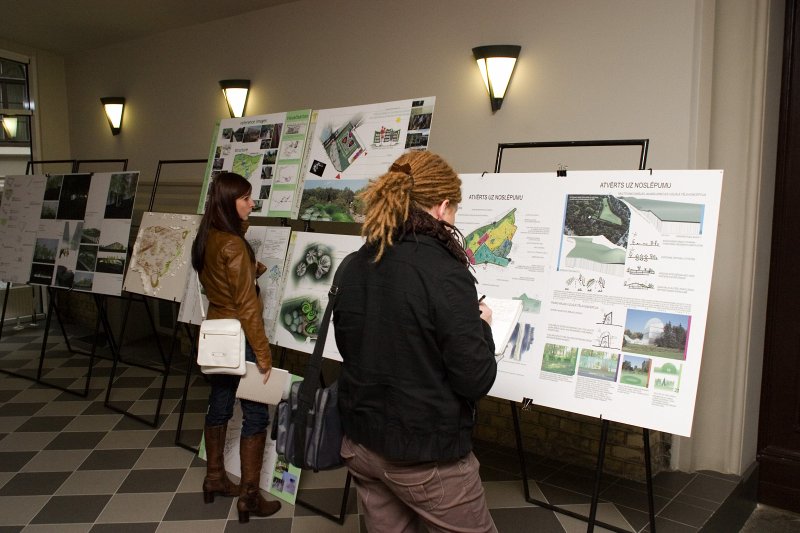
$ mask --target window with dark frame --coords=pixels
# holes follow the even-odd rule
[[[16,133],[12,138],[4,127],[0,127],[0,146],[30,146],[31,140],[31,127],[30,102],[28,90],[28,64],[0,57],[0,116],[16,118]]]

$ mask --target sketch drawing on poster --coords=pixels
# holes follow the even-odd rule
[[[351,252],[356,251],[363,244],[363,239],[357,236],[326,234],[311,232],[292,233],[289,248],[286,272],[283,277],[278,317],[274,341],[280,346],[308,353],[312,353],[328,299],[328,293],[334,275],[343,258]],[[323,356],[338,360],[342,360],[337,351],[332,328],[327,338]]]

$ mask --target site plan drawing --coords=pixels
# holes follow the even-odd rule
[[[435,100],[434,96],[414,99],[314,111],[311,120],[312,131],[309,137],[309,150],[304,170],[303,194],[295,205],[296,217],[305,220],[348,222],[363,222],[363,207],[355,197],[367,184],[369,179],[376,178],[387,171],[392,162],[408,149],[423,150],[427,149]]]
[[[197,215],[147,212],[143,214],[123,288],[129,292],[180,302],[185,289],[186,272],[191,268],[191,247],[198,228],[201,216]]]
[[[462,201],[455,223],[465,236],[466,251],[476,273],[479,294],[523,300],[523,313],[498,365],[498,376],[490,395],[517,401],[528,399],[537,404],[685,436],[690,435],[701,361],[719,211],[722,170],[685,170],[681,171],[632,171],[570,172],[566,178],[551,173],[463,175]]]

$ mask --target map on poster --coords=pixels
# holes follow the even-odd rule
[[[191,260],[191,248],[201,217],[197,215],[145,212],[142,218],[124,284],[123,289],[129,292],[179,302],[183,296],[187,274]]]
[[[354,196],[367,185],[369,179],[375,178],[386,172],[393,161],[407,149],[427,150],[435,101],[433,97],[314,111],[304,178],[303,191],[297,211],[299,219],[344,222],[363,222],[363,208]]]
[[[722,170],[570,172],[566,179],[550,174],[507,174],[463,175],[463,198],[455,223],[465,236],[467,253],[474,267],[480,293],[523,301],[523,313],[498,365],[498,376],[490,395],[517,401],[527,398],[540,405],[686,436],[690,435],[703,346],[720,202]]]
[[[291,228],[287,226],[250,226],[245,236],[253,248],[257,260],[266,266],[266,271],[257,279],[263,306],[263,317],[266,333],[269,340],[274,343],[274,339],[279,302],[281,285],[291,232]],[[184,280],[183,295],[178,315],[178,321],[189,324],[200,325],[202,321],[199,299],[198,286],[198,279],[196,271],[190,266]],[[203,293],[203,300],[202,305],[207,309],[208,303]]]
[[[336,270],[345,256],[361,247],[363,239],[358,236],[301,232],[292,234],[288,252],[289,259],[284,277],[275,337],[275,343],[279,346],[307,353],[313,352],[321,320],[328,302],[328,293]],[[332,325],[329,329],[323,356],[341,361],[335,342]]]
[[[116,173],[73,174],[38,176],[21,176],[11,180],[6,215],[6,226],[20,232],[13,234],[20,242],[10,247],[6,261],[13,275],[12,281],[60,287],[101,294],[120,295],[127,257],[129,234],[139,172]],[[28,272],[27,280],[19,280],[26,265]]]
[[[300,110],[291,112],[226,119],[219,122],[215,130],[197,212],[203,214],[209,186],[214,176],[225,171],[237,173],[245,177],[252,185],[252,198],[257,203],[250,216],[290,216],[300,180],[300,169],[306,145],[311,110]],[[279,193],[275,199],[274,193]]]

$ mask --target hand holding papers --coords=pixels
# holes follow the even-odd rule
[[[236,393],[236,397],[267,404],[276,405],[281,399],[284,392],[288,387],[290,375],[286,370],[278,368],[272,367],[267,383],[263,384],[263,376],[260,372],[256,364],[250,362],[246,362],[246,374],[242,376]]]
[[[499,355],[503,353],[517,323],[521,314],[523,306],[521,300],[517,300],[482,296],[479,302],[486,304],[492,312],[491,328],[495,345],[495,354]]]

